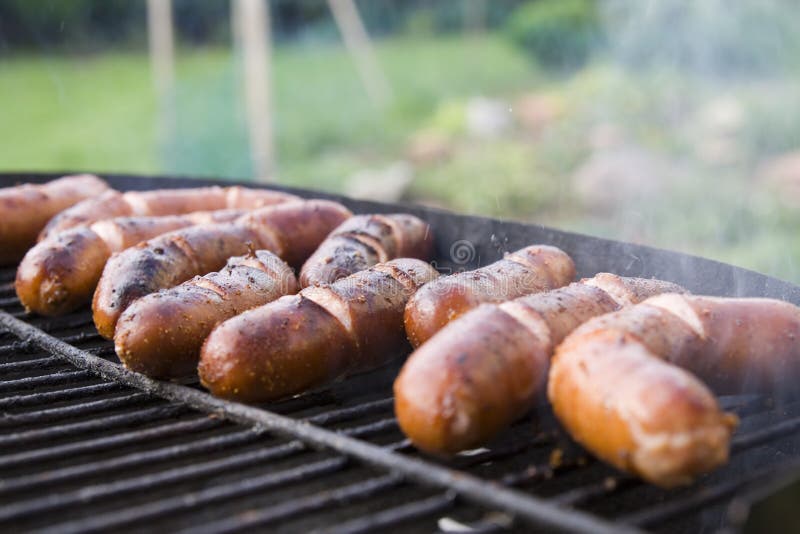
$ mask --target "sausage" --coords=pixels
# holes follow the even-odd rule
[[[668,487],[685,483],[727,461],[730,438],[736,419],[720,409],[707,385],[719,393],[781,393],[783,389],[794,390],[800,373],[800,308],[785,302],[767,299],[736,299],[678,295],[664,295],[649,299],[638,305],[589,321],[567,338],[558,350],[551,370],[548,394],[558,417],[574,438],[603,460],[661,486]],[[622,368],[627,370],[623,387],[619,378]]]
[[[503,259],[481,268],[440,278],[416,293],[409,302],[405,311],[405,327],[409,340],[416,349],[450,321],[482,303],[498,303],[532,293],[550,290],[570,283],[575,278],[575,267],[571,258],[558,248],[542,245],[534,245],[506,254]]]
[[[259,209],[242,216],[233,222],[189,227],[164,234],[113,255],[106,264],[94,294],[92,307],[95,325],[102,336],[111,339],[119,316],[133,301],[147,294],[175,286],[195,276],[219,270],[224,266],[228,258],[244,254],[251,249],[264,249],[272,251],[294,268],[298,268],[325,238],[330,231],[351,215],[347,209],[335,202],[320,200],[309,200],[284,203]]]
[[[258,189],[249,189],[237,186],[221,187],[209,187],[185,189],[166,189],[140,192],[136,191],[123,193],[111,190],[98,197],[85,200],[66,210],[51,219],[39,236],[40,241],[64,230],[78,226],[85,226],[97,221],[118,217],[177,215],[200,211],[210,211],[226,209],[234,209],[249,210],[300,199],[293,195],[277,191]]]
[[[120,316],[114,336],[116,352],[126,367],[156,378],[175,378],[195,372],[202,343],[217,324],[249,309],[268,303],[280,297],[297,291],[297,281],[291,268],[272,252],[261,250],[229,259],[224,270],[195,278],[175,287],[147,295],[132,303]]]
[[[533,407],[544,392],[544,384],[553,350],[565,336],[586,320],[663,292],[684,291],[680,287],[668,282],[622,277],[602,272],[594,277],[565,287],[525,296],[499,304],[484,304],[452,321],[413,353],[405,364],[394,384],[395,410],[400,427],[418,448],[434,454],[446,455],[483,445]]]
[[[112,254],[133,246],[138,243],[173,230],[195,225],[231,221],[243,214],[242,210],[220,210],[212,212],[198,212],[180,216],[121,217],[99,221],[87,226],[75,227],[55,234],[50,238],[37,244],[26,254],[17,270],[15,285],[17,295],[27,310],[48,316],[60,315],[74,310],[90,300],[105,265]]]
[[[433,253],[433,243],[432,232],[428,224],[414,216],[406,214],[390,214],[388,215],[361,215],[350,218],[332,232],[302,267],[299,280],[302,287],[330,284],[336,280],[370,267],[378,263],[401,257],[429,260]]]
[[[420,260],[404,258],[386,262],[339,280],[328,286],[305,288],[297,295],[283,297],[269,304],[253,309],[222,323],[212,331],[202,348],[198,369],[202,384],[216,396],[247,402],[269,401],[295,394],[353,372],[378,366],[401,352],[407,346],[403,329],[403,309],[409,297],[423,284],[439,275],[430,265]]]
[[[60,212],[81,201],[102,193],[108,189],[108,184],[98,177],[91,175],[76,175],[63,177],[41,185],[27,184],[0,189],[0,265],[12,265],[21,259],[27,250],[35,244],[37,236],[51,218]]]

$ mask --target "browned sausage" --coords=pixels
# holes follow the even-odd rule
[[[420,286],[439,275],[428,263],[414,259],[399,259],[383,263],[339,280],[328,286],[306,288],[297,295],[284,297],[264,306],[251,310],[220,324],[209,336],[202,349],[199,370],[202,383],[216,396],[248,402],[267,401],[298,393],[357,370],[375,367],[395,356],[407,346],[403,332],[402,315],[407,299]]]
[[[98,195],[108,189],[108,185],[98,177],[91,175],[68,176],[40,185],[26,184],[18,186],[0,189],[0,265],[11,265],[19,261],[28,249],[35,244],[37,236],[50,219],[62,211],[85,199]]]
[[[554,349],[566,335],[586,320],[659,293],[683,290],[674,284],[661,281],[619,277],[602,272],[594,278],[546,292],[524,296],[501,304],[484,304],[451,322],[415,351],[403,367],[394,385],[396,414],[401,428],[419,449],[438,454],[450,454],[484,444],[531,408],[542,395],[550,359]]]
[[[418,347],[453,319],[483,303],[498,303],[525,295],[553,289],[570,283],[575,278],[575,267],[571,258],[558,248],[542,245],[533,245],[505,255],[503,259],[481,268],[440,278],[419,290],[408,303],[405,313],[405,325],[408,338],[414,347]]]
[[[39,236],[39,240],[43,240],[61,231],[78,226],[84,226],[97,221],[116,217],[177,215],[200,211],[210,211],[226,209],[239,209],[248,210],[299,199],[296,196],[276,191],[257,189],[248,189],[237,186],[223,188],[214,186],[210,187],[186,189],[169,189],[140,192],[135,191],[123,193],[111,190],[99,197],[85,200],[68,209],[51,219]]]
[[[114,337],[116,351],[121,360],[128,368],[156,378],[173,378],[196,372],[201,346],[212,330],[219,323],[254,307],[266,304],[280,297],[297,291],[297,281],[291,268],[273,253],[261,250],[245,256],[231,258],[223,270],[190,280],[178,286],[147,295],[131,304],[119,318]]]
[[[682,484],[726,461],[735,418],[722,412],[704,382],[710,384],[719,392],[778,392],[787,386],[794,389],[800,376],[800,309],[786,302],[766,299],[732,299],[679,295],[664,295],[646,300],[641,304],[587,322],[566,339],[554,358],[548,393],[557,415],[573,437],[602,459],[662,486]]]
[[[242,210],[219,210],[212,212],[198,212],[180,216],[122,217],[99,221],[87,226],[80,226],[57,233],[52,237],[35,245],[24,257],[18,269],[15,284],[17,295],[27,310],[49,316],[59,315],[69,312],[90,301],[95,288],[105,265],[112,253],[119,252],[140,242],[176,229],[201,224],[231,221],[243,214]]]
[[[184,228],[157,237],[114,255],[107,263],[96,289],[93,300],[94,322],[100,334],[109,339],[113,337],[115,325],[121,313],[135,300],[147,294],[177,285],[193,277],[221,269],[228,258],[246,253],[250,248],[271,250],[294,268],[299,267],[324,239],[330,231],[352,214],[340,204],[322,200],[309,200],[284,203],[259,209],[241,217],[234,222]]]
[[[302,267],[299,279],[302,287],[328,284],[379,263],[402,257],[429,260],[433,253],[433,238],[431,229],[425,222],[416,217],[406,214],[390,214],[388,215],[361,215],[350,218],[332,232]]]

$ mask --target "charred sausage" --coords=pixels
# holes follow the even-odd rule
[[[78,226],[85,226],[97,221],[118,217],[177,215],[200,211],[210,211],[226,209],[236,209],[249,210],[298,199],[296,196],[276,191],[257,189],[249,189],[237,186],[223,188],[214,186],[210,187],[186,189],[169,189],[140,192],[135,191],[123,193],[111,190],[98,197],[85,200],[62,212],[50,220],[39,236],[40,241],[64,230]]]
[[[200,212],[179,216],[121,217],[99,221],[87,226],[75,227],[58,233],[30,249],[18,267],[15,285],[17,295],[27,310],[48,316],[60,315],[69,312],[90,301],[105,264],[113,253],[119,252],[140,242],[177,229],[195,225],[231,221],[244,214],[241,210],[221,210],[212,212]]]
[[[688,483],[699,474],[709,471],[726,461],[735,418],[721,410],[706,384],[720,392],[757,392],[780,393],[785,386],[795,389],[800,370],[800,309],[786,302],[767,299],[734,299],[681,295],[664,295],[649,299],[638,305],[589,321],[569,336],[557,350],[550,373],[548,394],[557,416],[574,438],[603,460],[656,484],[667,487]]]
[[[208,337],[202,349],[199,370],[201,381],[214,395],[246,402],[268,401],[298,393],[357,370],[375,367],[395,356],[406,347],[402,317],[407,299],[422,285],[439,275],[428,263],[413,259],[396,259],[341,279],[328,286],[306,288],[297,295],[283,297],[267,305],[251,310],[220,324]]]
[[[418,218],[407,214],[391,214],[387,215],[360,215],[350,218],[332,232],[302,267],[299,278],[302,287],[328,284],[379,263],[402,257],[430,260],[433,252],[432,231],[426,223]]]
[[[569,284],[575,278],[575,267],[571,258],[558,248],[536,244],[508,254],[502,259],[485,267],[440,278],[418,291],[409,302],[405,311],[405,325],[408,338],[414,347],[418,347],[450,321],[482,303],[498,303],[528,294],[549,290]]]
[[[195,278],[175,287],[147,295],[131,304],[119,318],[114,338],[116,351],[122,362],[129,368],[155,378],[173,378],[196,372],[200,349],[205,339],[217,324],[247,310],[270,302],[280,297],[297,291],[297,281],[291,268],[273,253],[261,250],[247,255],[231,258],[223,270]]]
[[[271,250],[294,268],[299,267],[333,229],[352,214],[338,203],[320,200],[290,202],[259,209],[245,215],[233,222],[190,227],[167,233],[116,254],[107,262],[96,288],[93,300],[93,311],[95,324],[100,334],[109,339],[113,337],[116,324],[121,313],[135,300],[147,294],[177,285],[193,277],[221,269],[229,257],[245,254],[250,248]]]
[[[499,304],[484,304],[452,321],[413,353],[404,366],[394,384],[396,414],[401,428],[418,448],[436,454],[450,454],[484,444],[533,407],[544,392],[544,384],[553,350],[569,332],[588,319],[642,300],[648,296],[683,289],[669,282],[621,277],[602,272],[593,278],[546,292],[529,295]]]
[[[37,235],[46,225],[49,220],[60,212],[86,199],[99,195],[108,189],[108,185],[98,177],[91,175],[77,175],[64,177],[41,185],[27,184],[0,189],[0,265],[11,265],[20,260],[28,249],[35,244]]]

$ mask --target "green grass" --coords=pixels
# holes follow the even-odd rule
[[[105,171],[128,170],[135,172],[156,172],[159,168],[155,146],[155,102],[151,92],[147,65],[141,56],[115,55],[111,57],[80,59],[16,57],[0,62],[0,148],[0,168],[11,170],[49,170],[87,168]]]
[[[14,56],[0,62],[0,122],[1,168],[49,170],[80,168],[106,172],[170,173],[246,177],[251,173],[237,60],[229,49],[180,50],[176,64],[177,129],[173,139],[158,146],[156,104],[151,84],[148,60],[144,53],[111,53],[88,57]],[[339,46],[288,46],[276,48],[274,59],[274,102],[280,179],[285,182],[337,190],[345,174],[396,151],[443,99],[480,93],[493,94],[523,88],[534,77],[526,60],[500,38],[489,36],[478,39],[453,38],[420,40],[390,39],[376,42],[378,56],[393,89],[394,99],[388,109],[378,110],[369,103],[349,55]]]

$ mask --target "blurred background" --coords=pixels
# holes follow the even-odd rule
[[[657,0],[0,0],[0,170],[125,172],[271,181],[387,201],[413,201],[473,213],[519,219],[611,238],[675,249],[730,262],[800,284],[800,18],[795,0],[684,1]]]

